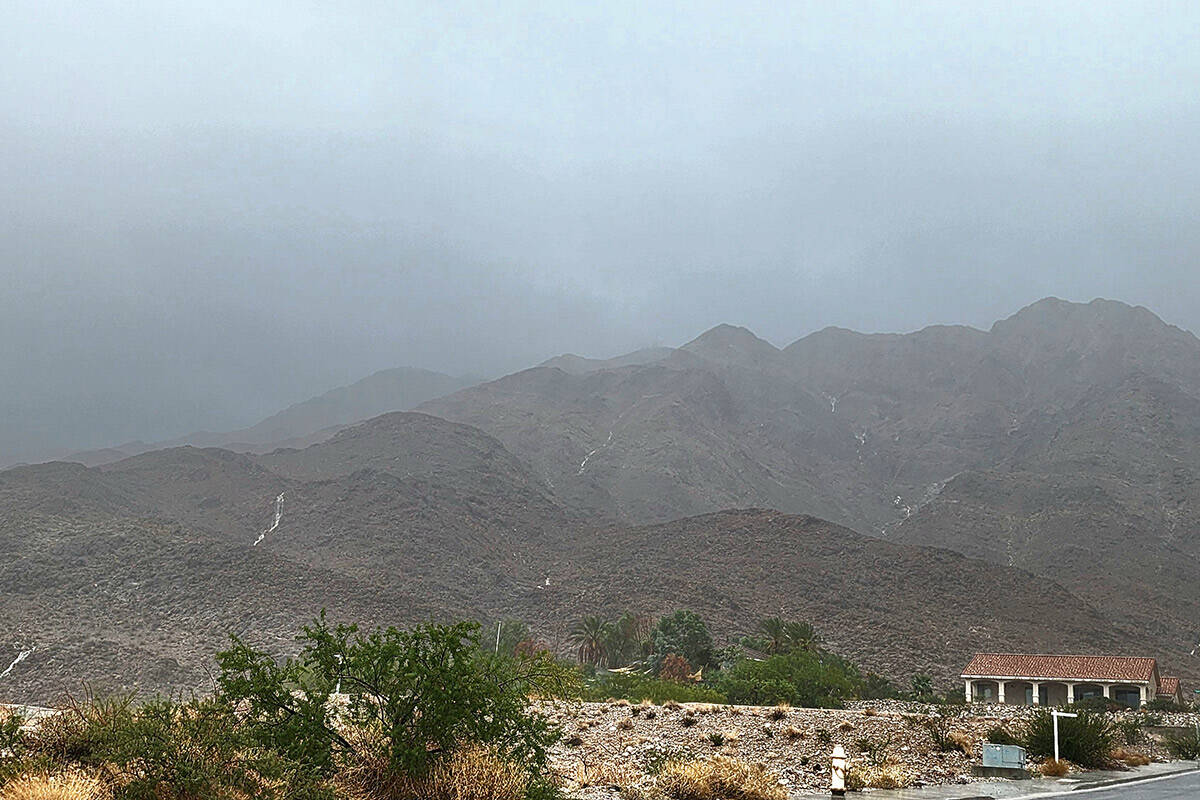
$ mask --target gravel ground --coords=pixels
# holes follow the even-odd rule
[[[552,766],[575,796],[592,800],[616,797],[615,785],[637,781],[667,760],[721,754],[765,765],[793,795],[829,789],[829,755],[834,743],[843,745],[853,761],[864,763],[887,761],[900,766],[916,785],[971,783],[970,766],[981,759],[981,745],[990,729],[1000,724],[1013,729],[1030,710],[1008,706],[965,706],[953,709],[891,701],[859,703],[845,710],[806,709],[688,704],[678,706],[632,705],[621,701],[604,703],[546,703],[541,710],[564,728],[564,738],[551,752]],[[953,714],[951,728],[971,755],[961,750],[940,752],[922,719],[939,711]],[[1157,760],[1169,757],[1158,742],[1146,742],[1130,748]],[[1200,715],[1160,715],[1167,724],[1195,724]]]

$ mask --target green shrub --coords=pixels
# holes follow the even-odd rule
[[[1156,698],[1142,707],[1147,711],[1152,711],[1172,713],[1176,713],[1187,712],[1187,708],[1172,700],[1168,699],[1158,699]]]
[[[682,656],[689,664],[697,666],[707,666],[712,662],[713,652],[713,643],[711,635],[701,617],[691,610],[680,610],[661,618],[654,629],[652,636],[654,654],[660,657],[670,654]]]
[[[1086,711],[1108,713],[1127,710],[1128,707],[1109,698],[1098,696],[1079,699],[1067,709],[1071,711]]]
[[[158,697],[138,706],[130,696],[102,697],[87,696],[72,700],[62,712],[43,721],[27,744],[28,772],[36,765],[46,772],[70,769],[98,770],[120,777],[113,782],[114,800],[162,800],[166,798],[187,798],[191,800],[216,800],[238,794],[264,798],[329,798],[332,794],[320,785],[319,776],[312,770],[273,751],[254,747],[231,707],[213,698],[181,701]]]
[[[1136,745],[1143,737],[1143,728],[1145,724],[1144,720],[1136,716],[1131,716],[1122,719],[1116,723],[1116,726],[1122,742],[1127,745]]]
[[[1200,760],[1200,728],[1192,728],[1184,733],[1168,735],[1165,739],[1165,744],[1172,757],[1183,760]]]
[[[1103,714],[1080,709],[1076,718],[1060,718],[1058,724],[1061,757],[1083,767],[1094,768],[1104,767],[1111,762],[1111,755],[1119,735],[1116,726]],[[1026,723],[1020,739],[1029,754],[1044,757],[1052,757],[1054,753],[1053,720],[1049,710],[1040,710]]]
[[[927,674],[922,673],[913,676],[911,680],[912,694],[913,699],[920,700],[934,697],[932,678]]]
[[[997,725],[989,730],[987,737],[987,741],[992,744],[1009,745],[1021,745],[1019,738],[1002,726]]]
[[[844,700],[863,696],[871,686],[849,662],[825,651],[792,650],[760,661],[743,660],[711,679],[713,687],[724,693],[731,703],[765,705],[784,703],[799,707],[842,707]]]
[[[585,682],[582,692],[583,700],[602,701],[610,698],[623,699],[635,702],[647,699],[659,704],[671,701],[677,702],[726,703],[727,699],[722,693],[702,684],[676,682],[638,673],[610,673]]]
[[[408,631],[391,628],[363,633],[354,625],[329,626],[323,616],[302,631],[300,656],[280,663],[236,638],[231,649],[218,655],[220,694],[232,704],[247,707],[246,724],[259,743],[322,771],[338,756],[372,759],[380,749],[396,772],[418,776],[462,742],[486,745],[539,771],[545,762],[546,749],[558,735],[542,716],[528,712],[528,696],[560,694],[569,681],[566,671],[544,655],[528,659],[499,657],[480,648],[479,627],[473,623],[418,626]],[[332,719],[330,698],[337,682],[350,699],[345,722],[366,736],[356,740]]]
[[[948,752],[956,749],[957,745],[953,737],[953,718],[942,715],[932,715],[922,720],[922,725],[930,735],[935,748],[940,752]]]

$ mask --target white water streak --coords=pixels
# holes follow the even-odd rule
[[[0,679],[2,679],[10,674],[14,668],[35,652],[36,647],[29,650],[25,650],[21,651],[8,667],[2,672],[0,672]]]
[[[262,532],[251,546],[257,546],[265,539],[267,535],[274,532],[278,527],[281,521],[282,515],[282,511],[285,493],[281,492],[276,498],[274,515],[273,520],[270,526]]]

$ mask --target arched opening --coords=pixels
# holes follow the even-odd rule
[[[1042,682],[1039,688],[1039,701],[1042,706],[1062,706],[1067,704],[1068,693],[1066,684],[1061,682]]]
[[[1005,685],[1005,705],[1033,705],[1034,701],[1033,696],[1033,683],[1022,681],[1008,681]]]
[[[1111,697],[1114,702],[1135,708],[1141,706],[1141,689],[1137,686],[1117,684],[1111,687]]]

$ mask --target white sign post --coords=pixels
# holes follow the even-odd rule
[[[1059,737],[1058,721],[1059,717],[1077,718],[1078,714],[1074,713],[1060,712],[1056,710],[1051,711],[1053,719],[1054,757],[1056,762],[1060,760]]]

